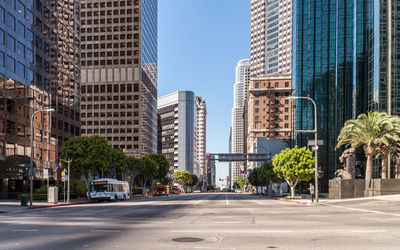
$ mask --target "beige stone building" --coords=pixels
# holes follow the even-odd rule
[[[98,135],[106,139],[115,148],[123,149],[128,155],[139,156],[144,154],[157,152],[157,0],[133,0],[115,1],[81,0],[81,13],[82,25],[81,29],[82,81],[82,135]]]

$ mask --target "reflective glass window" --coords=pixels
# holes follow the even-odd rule
[[[13,8],[14,10],[15,6],[15,0],[7,0],[7,4]]]
[[[5,56],[3,52],[0,51],[0,66],[4,67],[4,56]]]
[[[25,78],[25,67],[22,63],[18,62],[17,61],[17,66],[16,71],[17,69],[16,73],[20,76]]]
[[[7,35],[7,39],[6,44],[7,48],[13,51],[15,51],[15,38],[10,35]]]
[[[25,37],[25,27],[22,23],[18,21],[17,24],[17,35],[18,33],[21,37]]]
[[[33,42],[33,35],[32,31],[31,31],[28,29],[26,29],[26,40],[30,43],[32,44]]]
[[[7,11],[7,16],[6,23],[7,27],[11,28],[9,29],[15,30],[15,17],[9,13]]]
[[[31,26],[33,23],[33,13],[31,11],[27,10],[25,12],[25,17],[28,21]]]
[[[18,42],[17,43],[17,52],[20,56],[25,57],[25,47],[22,43]]]
[[[19,0],[18,0],[16,4],[16,8],[17,12],[23,16],[25,15],[25,7],[23,3]]]
[[[9,56],[7,56],[6,66],[7,70],[12,71],[10,72],[15,72],[15,59]]]
[[[5,20],[5,12],[4,8],[0,7],[0,22],[3,22],[4,24]]]
[[[5,40],[5,34],[4,30],[0,29],[0,44],[4,44]]]
[[[33,51],[29,49],[26,49],[26,58],[28,59],[29,63],[33,63]]]
[[[33,71],[31,69],[27,68],[26,71],[26,79],[29,81],[33,81]]]

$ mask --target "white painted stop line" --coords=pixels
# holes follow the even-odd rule
[[[122,231],[120,230],[90,230],[90,232],[99,232],[114,233],[118,233]]]

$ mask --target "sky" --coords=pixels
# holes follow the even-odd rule
[[[250,45],[250,1],[246,0],[158,0],[158,95],[162,96],[176,91],[185,90],[193,91],[196,96],[200,96],[206,101],[207,109],[207,135],[206,142],[207,152],[214,153],[229,153],[229,137],[231,122],[231,112],[233,105],[233,86],[235,82],[235,68],[238,61],[249,57]],[[227,163],[217,163],[216,178],[226,179],[229,174]]]

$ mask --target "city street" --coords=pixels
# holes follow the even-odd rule
[[[199,194],[175,195],[150,199],[108,203],[101,203],[41,209],[12,211],[0,214],[0,249],[173,249],[343,249],[400,249],[400,201],[384,201],[368,199],[327,203],[316,206],[300,205],[288,202],[267,199],[260,196],[230,193],[197,193]]]

